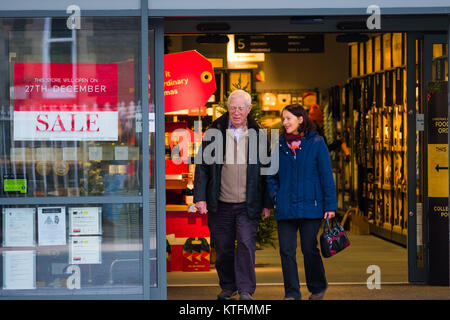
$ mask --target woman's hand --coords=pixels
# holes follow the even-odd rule
[[[335,212],[333,211],[327,211],[326,213],[325,211],[324,219],[325,219],[329,218],[330,219],[335,217]]]

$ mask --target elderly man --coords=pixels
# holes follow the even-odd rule
[[[259,139],[250,139],[249,131],[254,130],[259,137],[261,126],[249,115],[251,108],[251,96],[243,90],[235,90],[230,95],[227,101],[228,112],[213,122],[210,127],[218,130],[223,138],[224,158],[208,165],[205,161],[196,165],[195,178],[194,201],[199,212],[204,214],[208,212],[208,224],[216,252],[216,259],[215,266],[218,274],[221,291],[217,298],[221,300],[229,300],[239,292],[241,300],[251,300],[256,287],[255,263],[256,235],[262,211],[265,217],[270,214],[270,210],[273,206],[268,195],[264,178],[261,174],[262,166],[259,155],[253,155],[249,162],[249,150],[259,152],[259,145],[254,148],[253,143],[259,144]],[[204,150],[208,144],[205,140],[202,145]]]

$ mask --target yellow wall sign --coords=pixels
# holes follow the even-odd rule
[[[428,197],[448,197],[449,193],[448,158],[448,144],[429,144],[428,147]]]

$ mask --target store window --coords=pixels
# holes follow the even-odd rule
[[[80,29],[68,27],[66,18],[0,19],[0,198],[8,200],[0,206],[1,245],[0,264],[0,296],[28,295],[125,294],[142,294],[142,221],[143,209],[138,197],[142,195],[142,154],[140,34],[139,18],[113,17],[81,17]],[[79,197],[101,197],[101,201],[94,200],[84,204]],[[56,197],[67,197],[67,203],[54,205]],[[118,203],[117,196],[129,199]]]
[[[82,29],[67,30],[66,19],[45,19],[3,20],[1,38],[4,55],[1,61],[2,76],[0,97],[2,126],[0,137],[2,147],[0,152],[1,162],[0,171],[3,178],[1,191],[3,197],[138,195],[141,181],[139,170],[141,127],[136,125],[136,114],[140,113],[138,76],[139,36],[136,23],[127,23],[127,19],[101,19],[87,18],[82,20]]]

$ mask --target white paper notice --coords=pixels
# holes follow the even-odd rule
[[[8,290],[36,289],[36,251],[3,251],[3,289]]]
[[[66,220],[65,207],[38,207],[38,243],[40,246],[51,245],[66,245]]]
[[[62,160],[65,161],[77,161],[78,159],[78,148],[76,147],[64,147],[62,150]]]
[[[3,208],[3,247],[27,247],[35,245],[35,208]]]
[[[70,257],[69,264],[101,264],[101,236],[74,236],[70,238],[70,245],[71,243],[70,252]]]
[[[101,161],[102,159],[102,147],[89,147],[89,161]]]
[[[51,148],[36,148],[36,160],[39,161],[51,161],[51,162],[55,161],[55,156],[56,156],[53,149]]]
[[[128,147],[126,146],[117,146],[119,147],[115,147],[115,160],[128,160]]]
[[[20,162],[22,161],[26,161],[26,148],[11,148],[10,155],[11,161],[16,162],[16,161]]]
[[[149,113],[149,133],[155,132],[155,113]]]
[[[69,208],[70,235],[102,235],[101,224],[101,207],[76,207],[74,208]]]

